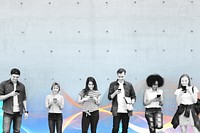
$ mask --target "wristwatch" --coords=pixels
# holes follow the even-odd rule
[[[25,113],[28,113],[28,111],[25,111]]]

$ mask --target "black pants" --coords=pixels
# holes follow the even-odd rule
[[[128,131],[128,125],[130,116],[129,118],[128,113],[118,113],[117,116],[113,116],[113,126],[112,133],[118,133],[120,122],[122,119],[122,133],[127,133]]]
[[[163,124],[163,120],[162,116],[163,117],[162,115],[161,108],[146,108],[145,113],[145,117],[148,123],[150,133],[156,133],[156,128],[160,129],[161,127],[162,129]]]
[[[88,113],[83,112],[82,115],[82,133],[87,133],[88,132],[89,124],[91,127],[91,133],[96,133],[97,126],[99,118],[99,111],[97,110],[98,111],[90,112],[90,115],[86,114]]]
[[[48,116],[48,121],[50,133],[55,133],[55,126],[56,128],[57,133],[62,133],[62,124],[63,120],[62,113],[49,113]]]

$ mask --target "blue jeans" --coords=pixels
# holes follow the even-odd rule
[[[117,116],[113,116],[113,126],[112,133],[118,133],[120,122],[121,120],[122,122],[122,133],[127,133],[128,131],[129,118],[130,118],[128,115],[128,113],[117,113]]]
[[[11,122],[12,123],[13,121],[13,132],[16,133],[20,133],[20,128],[22,119],[22,115],[18,112],[19,113],[9,114],[4,112],[3,117],[3,133],[10,133]]]
[[[49,113],[48,116],[48,121],[50,133],[55,133],[55,128],[56,126],[57,133],[62,133],[62,124],[63,120],[62,113]]]
[[[162,115],[161,108],[146,108],[145,113],[145,117],[148,123],[149,127],[149,129],[150,133],[156,133],[156,129],[161,129],[163,125],[163,120],[162,116],[163,117]]]

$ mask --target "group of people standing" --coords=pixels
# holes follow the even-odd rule
[[[23,112],[25,119],[28,118],[28,113],[26,99],[26,95],[25,86],[20,82],[18,80],[20,76],[20,70],[15,68],[10,71],[11,79],[4,81],[0,84],[0,100],[3,100],[3,133],[10,133],[11,122],[13,122],[13,133],[19,133],[22,119]],[[125,80],[126,70],[122,68],[117,70],[117,80],[111,83],[110,84],[108,92],[108,99],[112,101],[111,111],[113,116],[113,120],[112,133],[118,133],[119,131],[120,121],[122,124],[122,133],[127,133],[128,131],[129,120],[133,110],[133,106],[136,101],[136,95],[133,87],[131,83]],[[175,92],[177,104],[177,110],[171,122],[175,129],[179,124],[182,133],[187,133],[187,127],[189,124],[192,128],[194,133],[200,133],[200,122],[198,114],[195,110],[195,104],[198,98],[198,91],[197,87],[191,85],[190,78],[187,74],[183,74],[179,80],[178,87]],[[148,87],[145,91],[143,97],[143,104],[145,108],[145,117],[147,121],[149,128],[150,133],[155,133],[157,129],[161,129],[163,126],[163,115],[162,111],[163,101],[163,90],[159,89],[164,85],[164,79],[160,75],[156,74],[152,74],[147,77],[146,82]],[[98,89],[96,80],[92,77],[88,77],[86,81],[85,88],[81,90],[78,94],[78,102],[82,107],[82,120],[81,125],[82,129],[82,133],[87,133],[90,125],[91,133],[96,133],[98,123],[99,119],[99,108],[101,97],[100,99],[101,94]],[[58,133],[62,133],[62,124],[63,120],[62,111],[64,107],[64,99],[60,93],[60,86],[58,82],[54,82],[51,87],[51,94],[46,96],[45,105],[48,110],[48,121],[50,133],[55,133],[55,128]]]
[[[200,122],[199,118],[198,113],[195,108],[195,105],[197,101],[198,97],[198,93],[199,91],[196,86],[192,86],[191,83],[189,75],[185,74],[183,74],[179,79],[178,87],[177,88],[174,94],[175,94],[176,98],[177,106],[178,107],[176,112],[173,117],[171,123],[173,126],[173,128],[175,128],[179,125],[180,125],[181,133],[187,133],[189,132],[187,128],[188,126],[192,126],[193,133],[200,133]],[[161,109],[163,105],[163,90],[159,89],[164,85],[164,80],[161,76],[157,74],[154,74],[147,77],[146,82],[149,88],[145,90],[143,99],[143,103],[145,107],[145,117],[147,121],[149,128],[150,133],[156,133],[156,129],[161,129],[163,126],[163,116],[162,109]]]

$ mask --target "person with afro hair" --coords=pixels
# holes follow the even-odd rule
[[[146,81],[148,88],[145,90],[143,98],[143,104],[145,107],[145,117],[147,121],[149,128],[150,133],[156,133],[156,129],[161,129],[163,126],[163,116],[161,108],[163,105],[163,90],[159,89],[159,88],[163,86],[164,82],[164,80],[160,75],[156,74],[152,74],[147,77]]]

